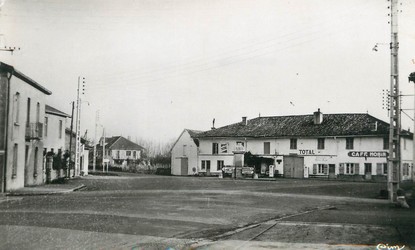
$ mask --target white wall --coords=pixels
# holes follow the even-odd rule
[[[44,148],[46,148],[48,152],[53,148],[55,153],[57,153],[59,148],[60,149],[61,149],[63,154],[65,150],[65,138],[66,118],[64,117],[46,113],[44,118],[43,116],[42,124],[43,122],[44,124]],[[47,130],[46,132],[45,121],[45,117],[48,117],[48,123]],[[62,121],[62,127],[60,130],[59,125],[59,121]],[[61,133],[61,138],[59,138],[59,133]]]
[[[10,80],[10,108],[8,130],[8,147],[6,183],[6,190],[8,191],[24,187],[24,185],[37,185],[43,183],[43,140],[33,140],[26,142],[25,138],[27,117],[27,102],[28,98],[31,98],[30,114],[30,122],[35,123],[37,119],[37,113],[36,108],[38,101],[40,105],[39,122],[43,123],[45,115],[45,99],[46,95],[25,82],[13,76]],[[14,145],[18,144],[17,161],[17,171],[16,176],[12,176],[13,157]],[[14,97],[17,91],[20,95],[18,117],[18,121],[16,124],[16,104],[14,101]],[[27,180],[25,184],[25,152],[26,144],[29,148],[28,163],[26,177]],[[36,171],[37,175],[35,177],[34,160],[34,153],[36,148],[38,148],[37,166]]]
[[[180,175],[181,171],[181,159],[187,156],[188,162],[188,175],[192,175],[194,174],[192,169],[195,168],[197,173],[199,172],[198,163],[198,148],[188,132],[184,130],[178,139],[171,152],[171,175]]]

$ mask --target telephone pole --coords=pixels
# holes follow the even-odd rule
[[[97,148],[96,150],[97,138],[97,130],[99,119],[99,110],[96,111],[95,128],[95,134],[94,141],[93,162],[93,171],[97,170],[96,169],[96,152]]]
[[[81,130],[80,126],[81,122],[81,93],[83,96],[85,89],[85,77],[80,77],[79,75],[78,79],[77,100],[77,105],[76,110],[77,108],[76,117],[76,141],[75,146],[76,144],[75,155],[75,162],[74,177],[80,174],[80,163],[81,143],[81,135],[80,137]],[[81,86],[81,80],[82,82],[82,89],[80,88]]]
[[[399,78],[398,63],[398,50],[399,46],[398,37],[398,0],[391,0],[391,15],[390,13],[391,19],[390,23],[391,25],[391,41],[390,45],[391,55],[391,64],[390,87],[390,120],[389,143],[388,173],[388,186],[389,200],[393,203],[397,201],[397,191],[399,187],[400,173],[400,164],[401,160],[400,151],[400,135],[401,123],[400,110],[401,112],[400,103]]]

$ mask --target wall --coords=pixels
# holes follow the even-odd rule
[[[43,117],[44,129],[44,148],[46,148],[48,152],[53,148],[55,153],[57,153],[60,148],[64,154],[65,150],[65,137],[66,139],[65,131],[67,120],[65,117],[55,115],[46,113],[45,115],[48,119],[48,123],[47,130],[46,132],[45,120]],[[62,121],[62,127],[60,131],[59,130],[59,121]],[[61,133],[62,137],[60,139],[59,137],[59,133]]]
[[[372,163],[371,175],[377,175],[377,164],[387,163],[387,158],[383,154],[388,153],[389,150],[383,148],[383,137],[354,137],[353,149],[346,149],[346,137],[326,137],[324,141],[324,149],[317,149],[317,138],[297,138],[297,149],[290,149],[290,138],[268,139],[240,139],[234,138],[216,139],[204,138],[200,140],[199,166],[202,160],[211,160],[211,170],[216,171],[216,160],[224,160],[226,165],[233,165],[233,155],[232,151],[236,149],[236,145],[238,141],[244,141],[246,150],[253,154],[276,159],[278,155],[290,155],[292,154],[304,157],[304,165],[308,170],[309,175],[315,177],[319,176],[328,177],[328,175],[324,173],[313,174],[313,170],[314,164],[335,164],[335,174],[347,178],[344,173],[339,172],[341,163],[355,163],[359,164],[358,179],[364,178],[365,172],[365,163]],[[412,140],[407,138],[402,138],[402,144],[401,148],[402,158],[402,163],[409,163],[409,175],[402,176],[402,180],[410,179],[413,169],[411,162],[412,160]],[[227,153],[220,152],[216,155],[212,155],[212,143],[216,142],[220,144],[229,144],[229,149]],[[270,142],[270,154],[264,155],[264,142]],[[281,173],[281,168],[282,164],[275,163],[277,169]],[[386,174],[381,174],[380,180],[386,180]],[[363,152],[380,152],[377,155]]]
[[[43,125],[45,113],[45,94],[39,91],[28,84],[13,76],[10,81],[10,94],[11,98],[9,103],[10,107],[8,133],[8,151],[6,185],[6,191],[17,189],[26,186],[42,184],[44,182],[42,173],[43,169],[43,140],[33,140],[27,141],[25,140],[27,116],[27,99],[31,97],[30,118],[30,122],[32,123],[36,122],[37,116],[36,106],[39,101],[40,106],[39,115],[39,120]],[[12,173],[14,144],[18,144],[17,157],[17,167],[15,176]],[[20,92],[19,113],[16,112],[16,104],[14,101],[15,92]],[[25,157],[26,145],[28,148],[27,164],[25,164]],[[35,155],[36,148],[37,148],[38,155],[36,163],[35,165]],[[18,119],[16,123],[16,115]]]
[[[198,165],[198,148],[188,132],[185,130],[181,135],[176,143],[172,149],[171,154],[171,175],[181,175],[181,159],[187,156],[188,162],[188,170],[187,175],[193,175],[199,172]],[[197,169],[193,172],[193,168]]]

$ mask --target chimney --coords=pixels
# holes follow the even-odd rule
[[[317,125],[321,124],[323,121],[323,113],[320,112],[320,108],[319,107],[317,112],[314,112],[314,124]]]
[[[243,116],[245,117],[242,117],[242,123],[243,125],[247,125],[247,117]]]

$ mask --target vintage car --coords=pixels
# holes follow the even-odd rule
[[[242,175],[245,176],[253,177],[255,172],[255,168],[253,167],[246,166],[242,167]]]
[[[234,174],[235,168],[234,166],[227,165],[223,167],[222,166],[222,171],[223,177],[230,176],[232,176],[233,172]]]

